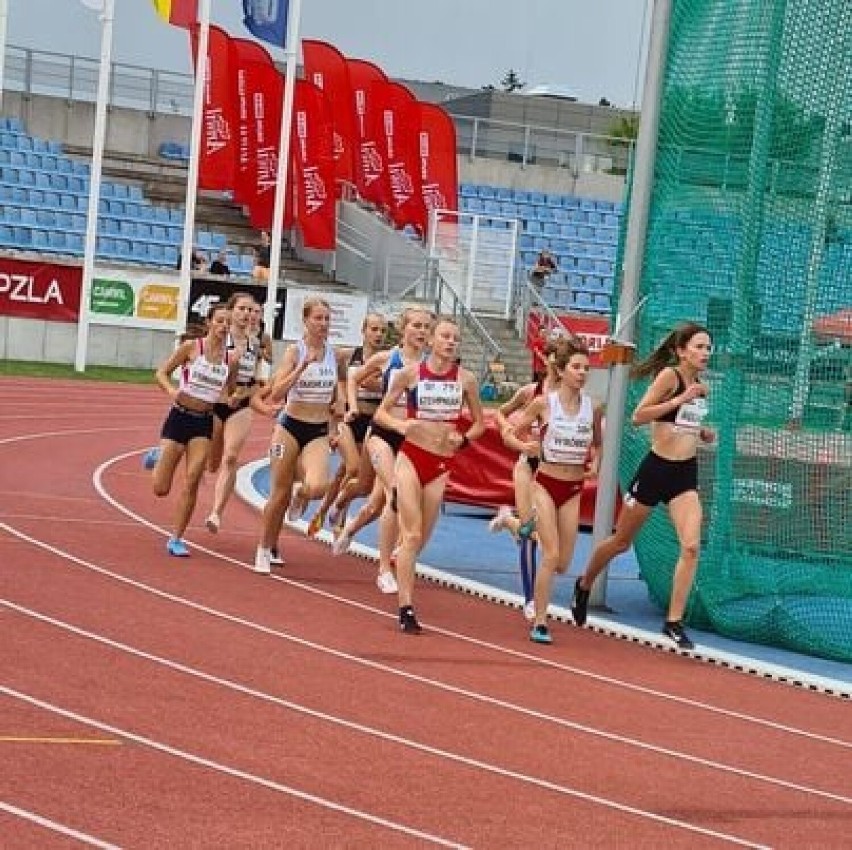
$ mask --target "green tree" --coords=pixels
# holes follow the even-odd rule
[[[504,91],[510,93],[523,88],[527,84],[521,80],[518,74],[515,70],[510,68],[504,77],[501,81],[501,85]]]

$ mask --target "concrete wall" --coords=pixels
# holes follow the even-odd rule
[[[5,91],[3,97],[3,115],[22,118],[29,134],[42,138],[59,140],[66,144],[91,147],[94,131],[95,105],[91,103],[38,95],[27,96],[20,93]],[[167,141],[189,142],[190,122],[188,118],[178,115],[150,114],[142,111],[112,106],[107,112],[106,150],[145,156],[155,156],[161,143]]]

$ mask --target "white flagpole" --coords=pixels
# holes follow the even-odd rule
[[[90,321],[90,304],[95,253],[103,154],[105,142],[107,105],[111,67],[112,38],[114,11],[114,0],[104,0],[103,10],[100,16],[102,24],[101,51],[96,104],[90,184],[80,304],[75,354],[75,371],[85,372]]]
[[[5,80],[4,80],[6,49],[7,28],[8,14],[8,0],[0,0],[0,108],[2,108],[4,90],[3,88]]]
[[[285,53],[286,64],[282,111],[282,125],[279,145],[276,189],[271,234],[269,278],[267,292],[267,298],[264,309],[264,323],[267,331],[272,335],[275,318],[282,238],[283,222],[287,189],[287,179],[295,83],[299,44],[299,28],[301,0],[289,0]]]
[[[202,141],[204,98],[208,61],[208,50],[211,9],[211,0],[200,0],[200,25],[196,61],[196,75],[194,87],[193,112],[185,205],[184,229],[181,253],[180,282],[180,296],[178,320],[178,327],[184,327],[188,311],[191,282],[191,261],[194,244],[195,212]]]

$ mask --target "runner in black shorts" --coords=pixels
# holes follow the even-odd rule
[[[696,449],[699,441],[713,442],[715,433],[702,425],[707,413],[707,386],[698,379],[707,367],[712,350],[711,339],[706,329],[694,323],[686,323],[674,329],[651,355],[633,369],[633,377],[655,376],[632,416],[634,425],[652,424],[651,450],[642,462],[625,495],[614,534],[596,546],[584,574],[576,582],[572,610],[575,622],[580,626],[585,623],[590,592],[595,579],[615,556],[626,551],[657,503],[666,504],[680,544],[680,554],[674,569],[671,595],[663,632],[679,649],[692,649],[693,645],[681,623],[698,563],[702,513],[698,492]]]

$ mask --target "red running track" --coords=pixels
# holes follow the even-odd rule
[[[136,846],[337,847],[451,846],[456,847],[847,847],[852,829],[852,734],[848,702],[558,624],[556,645],[542,648],[529,644],[517,612],[431,585],[420,585],[417,596],[426,631],[420,638],[396,633],[394,600],[377,594],[372,566],[354,558],[332,559],[326,546],[289,534],[284,537],[288,565],[269,579],[249,571],[259,518],[235,498],[216,537],[202,528],[213,484],[206,481],[190,533],[194,554],[186,561],[170,560],[163,550],[172,504],[154,499],[138,457],[155,439],[166,403],[154,388],[16,380],[0,380],[0,824],[4,847]],[[256,421],[245,459],[263,454],[270,423]]]

